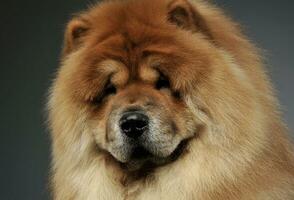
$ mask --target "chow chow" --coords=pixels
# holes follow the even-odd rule
[[[270,82],[257,50],[241,32],[238,26],[219,9],[207,1],[195,0],[115,0],[102,2],[75,16],[69,23],[66,30],[61,66],[52,87],[48,105],[50,126],[52,134],[52,182],[53,198],[57,200],[231,200],[294,200],[294,160],[293,147],[287,134],[287,130],[281,119],[279,107]]]

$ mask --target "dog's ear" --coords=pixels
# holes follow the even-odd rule
[[[199,31],[203,32],[206,35],[210,37],[209,30],[204,19],[194,6],[188,1],[190,0],[173,0],[168,6],[168,18],[169,22],[183,29],[189,30],[194,32]]]
[[[73,19],[68,23],[68,24],[66,29],[64,39],[63,56],[65,56],[71,52],[79,47],[83,42],[83,40],[89,30],[89,25],[86,20],[78,17]]]

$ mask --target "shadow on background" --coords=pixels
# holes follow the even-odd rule
[[[25,1],[3,0],[0,7],[1,19],[0,40],[1,44],[0,77],[1,94],[0,98],[1,112],[0,118],[1,130],[1,141],[0,150],[2,154],[0,169],[1,185],[0,199],[7,200],[38,200],[49,199],[48,190],[49,148],[50,138],[45,124],[46,115],[44,111],[47,91],[58,65],[64,27],[71,14],[87,7],[91,1],[72,0],[68,1],[52,0],[48,1],[32,0]],[[292,130],[294,130],[294,95],[293,91],[294,63],[293,57],[294,47],[294,34],[293,17],[294,2],[287,0],[261,0],[257,1],[251,0],[214,0],[217,4],[225,8],[236,19],[243,24],[250,37],[257,42],[259,47],[267,50],[265,53],[271,74],[276,86],[285,113],[285,117]]]

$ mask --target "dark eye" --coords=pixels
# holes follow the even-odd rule
[[[159,73],[159,78],[156,83],[156,89],[160,90],[161,89],[170,88],[170,83],[167,77],[161,73]]]
[[[104,96],[113,95],[111,94],[116,94],[116,88],[113,84],[109,83],[106,87],[104,91]]]
[[[171,88],[171,87],[170,83],[168,79],[165,75],[160,72],[159,71],[159,76],[160,74],[158,81],[156,83],[156,89],[160,90],[163,89],[169,89],[171,92],[172,96],[176,98],[177,99],[181,99],[181,95],[182,96],[180,92],[178,91],[173,91]]]
[[[105,87],[101,94],[98,95],[94,101],[95,104],[100,104],[106,97],[111,95],[116,94],[117,90],[115,86],[109,81],[108,82]]]

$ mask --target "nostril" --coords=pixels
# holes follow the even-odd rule
[[[121,128],[123,131],[124,132],[130,132],[136,130],[140,131],[141,130],[145,129],[147,126],[147,122],[143,121],[129,120],[127,121],[126,121],[122,123],[121,124]]]
[[[138,131],[139,130],[146,128],[147,124],[147,122],[145,121],[137,121],[135,127]]]
[[[120,125],[121,131],[129,137],[134,139],[139,137],[145,132],[148,127],[148,117],[145,115],[141,113],[135,112],[129,112],[124,114],[120,121]]]

